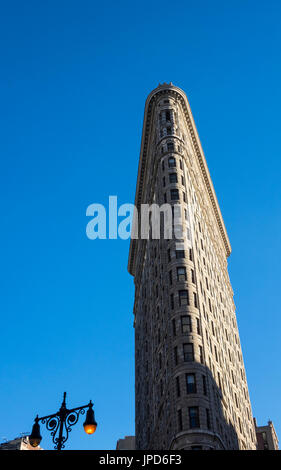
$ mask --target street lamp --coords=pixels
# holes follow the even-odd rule
[[[90,435],[94,433],[97,427],[95,419],[92,400],[90,400],[89,404],[68,410],[66,407],[66,392],[64,392],[63,401],[60,409],[57,413],[39,418],[37,414],[32,430],[32,431],[29,437],[29,442],[32,447],[36,447],[41,443],[42,438],[40,434],[40,428],[39,421],[46,425],[47,430],[51,431],[52,440],[55,445],[54,449],[59,451],[65,447],[64,445],[68,438],[69,432],[71,432],[71,427],[75,425],[78,422],[79,416],[85,414],[85,409],[88,408],[85,421],[83,425],[85,432]]]

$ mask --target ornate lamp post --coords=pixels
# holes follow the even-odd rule
[[[37,414],[29,440],[30,446],[37,447],[40,443],[42,439],[40,432],[40,428],[39,421],[46,425],[47,430],[51,431],[52,440],[55,445],[54,449],[59,451],[63,449],[67,440],[72,427],[78,422],[79,416],[85,414],[85,410],[87,409],[86,419],[83,425],[85,432],[90,435],[94,433],[97,427],[94,414],[93,405],[91,400],[87,405],[70,409],[70,410],[66,408],[66,392],[64,392],[63,401],[60,409],[57,413],[39,418]]]

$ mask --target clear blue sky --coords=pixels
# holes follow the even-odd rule
[[[133,280],[127,272],[129,241],[117,240],[90,241],[86,236],[86,207],[93,202],[107,204],[109,195],[117,195],[119,204],[134,201],[144,105],[147,94],[161,82],[173,82],[187,93],[233,249],[229,265],[254,416],[262,423],[272,418],[281,439],[280,369],[280,237],[281,165],[280,161],[281,75],[280,1],[218,0],[115,2],[100,2],[80,0],[18,1],[2,2],[0,25],[1,62],[1,279],[1,346],[0,437],[12,438],[30,429],[36,412],[42,415],[58,410],[64,390],[68,392],[68,405],[75,406],[94,400],[99,427],[94,437],[88,437],[77,424],[68,442],[69,449],[114,449],[118,438],[134,432],[134,397]],[[44,432],[43,448],[51,448],[50,440]]]

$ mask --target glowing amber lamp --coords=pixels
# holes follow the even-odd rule
[[[90,435],[94,433],[96,431],[97,425],[95,424],[84,424],[84,429],[86,433]]]
[[[93,405],[91,401],[90,400],[89,408],[86,415],[86,419],[83,425],[85,432],[90,435],[94,433],[95,432],[97,427],[97,422],[96,424],[93,408],[92,410]]]

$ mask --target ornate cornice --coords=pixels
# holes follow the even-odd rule
[[[144,119],[138,174],[135,201],[135,205],[139,212],[143,196],[143,187],[148,156],[149,147],[148,143],[150,138],[151,120],[153,112],[154,103],[159,95],[168,94],[175,97],[181,104],[186,120],[187,127],[188,127],[195,154],[196,154],[201,171],[217,224],[225,249],[226,258],[231,254],[231,247],[221,213],[206,161],[192,114],[186,95],[181,89],[171,84],[164,84],[159,86],[148,95],[145,106]],[[133,275],[135,275],[134,265],[136,245],[137,240],[131,239],[129,254],[128,271]]]

